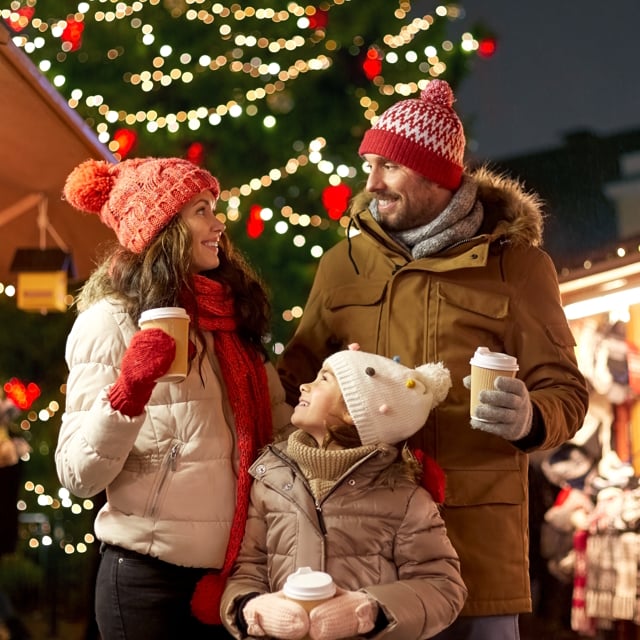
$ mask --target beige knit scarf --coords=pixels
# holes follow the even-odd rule
[[[314,438],[302,430],[298,430],[290,434],[287,445],[287,454],[298,466],[310,485],[313,496],[318,500],[322,499],[331,489],[339,478],[355,463],[376,449],[376,445],[369,445],[346,449],[326,449],[320,448]]]

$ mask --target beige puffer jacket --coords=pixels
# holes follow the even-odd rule
[[[95,530],[99,540],[159,558],[167,562],[189,567],[220,568],[223,563],[235,506],[236,476],[235,471],[236,457],[232,417],[225,394],[211,364],[216,361],[210,357],[203,360],[202,381],[196,366],[182,383],[157,383],[144,414],[132,418],[122,415],[111,407],[107,395],[110,387],[118,377],[120,364],[127,346],[137,329],[123,308],[116,303],[103,300],[78,315],[67,341],[66,358],[69,369],[66,403],[55,458],[61,484],[78,497],[93,496],[106,488],[107,502],[96,517]],[[289,421],[290,409],[284,402],[284,393],[272,366],[268,364],[275,429]]]
[[[340,588],[351,590],[362,589],[378,602],[389,623],[386,629],[374,637],[389,640],[418,640],[432,636],[453,622],[465,601],[466,589],[459,574],[459,559],[449,540],[437,506],[427,491],[408,478],[401,463],[395,463],[398,452],[394,446],[383,445],[351,467],[336,483],[331,491],[317,504],[303,475],[285,453],[286,442],[269,447],[250,469],[254,479],[245,536],[233,576],[228,580],[221,607],[224,622],[237,638],[242,638],[236,625],[236,600],[252,592],[263,593],[282,589],[287,576],[298,568],[305,566],[328,572]]]

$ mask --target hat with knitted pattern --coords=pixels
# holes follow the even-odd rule
[[[178,158],[135,158],[115,164],[100,160],[88,160],[76,167],[67,178],[63,191],[65,199],[77,209],[99,215],[102,222],[114,231],[120,244],[134,253],[141,253],[170,221],[174,218],[189,200],[203,191],[210,190],[217,200],[220,191],[218,180],[204,169],[184,159]]]
[[[456,190],[460,184],[464,166],[465,137],[462,124],[453,108],[454,96],[449,84],[442,80],[431,80],[418,99],[403,100],[388,108],[365,134],[359,149],[359,155],[375,154],[411,169],[447,189]]]
[[[356,344],[347,349],[336,353],[326,359],[324,365],[331,368],[342,392],[347,408],[357,430],[363,445],[382,443],[396,444],[410,437],[424,425],[432,409],[444,400],[451,386],[450,372],[440,363],[430,363],[411,369],[392,359],[359,350]]]

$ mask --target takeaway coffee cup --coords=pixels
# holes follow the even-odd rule
[[[172,382],[183,381],[187,374],[188,360],[189,317],[184,308],[178,307],[162,307],[144,311],[139,318],[140,329],[159,328],[173,337],[176,343],[176,352],[174,360],[168,372],[157,381]]]
[[[478,347],[474,355],[470,360],[471,368],[471,385],[470,408],[470,416],[474,417],[476,408],[479,403],[479,395],[482,390],[487,389],[494,389],[494,381],[499,376],[514,377],[519,369],[516,358],[503,353],[490,351],[487,347]]]
[[[283,594],[289,599],[297,602],[308,612],[321,603],[333,597],[336,592],[336,586],[331,576],[325,572],[312,570],[310,567],[302,567],[288,577],[283,588]],[[306,639],[310,636],[305,636],[302,640]]]

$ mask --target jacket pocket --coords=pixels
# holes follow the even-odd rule
[[[179,456],[182,448],[182,444],[178,442],[174,442],[165,456],[159,469],[150,495],[149,506],[146,512],[145,517],[156,519],[168,490],[176,470]]]
[[[467,470],[446,470],[446,491],[445,504],[452,506],[467,506],[487,504],[521,504],[525,502],[526,492],[520,469],[507,471],[503,469],[497,470]]]
[[[438,295],[441,300],[460,309],[467,310],[473,313],[484,316],[488,318],[503,319],[507,317],[509,312],[509,297],[492,291],[491,295],[477,289],[463,286],[451,283],[438,283],[438,284]]]
[[[341,337],[345,345],[354,340],[360,342],[364,349],[374,350],[376,338],[379,334],[381,313],[387,285],[386,281],[369,281],[358,285],[347,285],[335,288],[329,292],[326,298],[326,304],[331,317],[331,324],[335,333]],[[375,341],[371,343],[364,343],[365,338]]]
[[[468,362],[478,346],[484,346],[494,351],[503,351],[510,309],[510,297],[499,291],[488,291],[470,286],[464,286],[450,282],[438,282],[436,286],[437,308],[424,327],[425,335],[432,335],[435,330],[436,350],[435,357],[441,358],[446,362],[464,363],[464,371],[460,369],[451,371],[452,377],[460,377],[469,373]]]
[[[347,285],[335,288],[327,294],[327,307],[333,311],[337,310],[343,307],[354,306],[366,306],[375,305],[380,303],[385,293],[387,284],[384,279],[379,281],[367,281],[367,284]]]
[[[568,323],[547,323],[545,326],[545,331],[552,343],[561,348],[572,348],[576,346],[575,338],[568,325]]]

